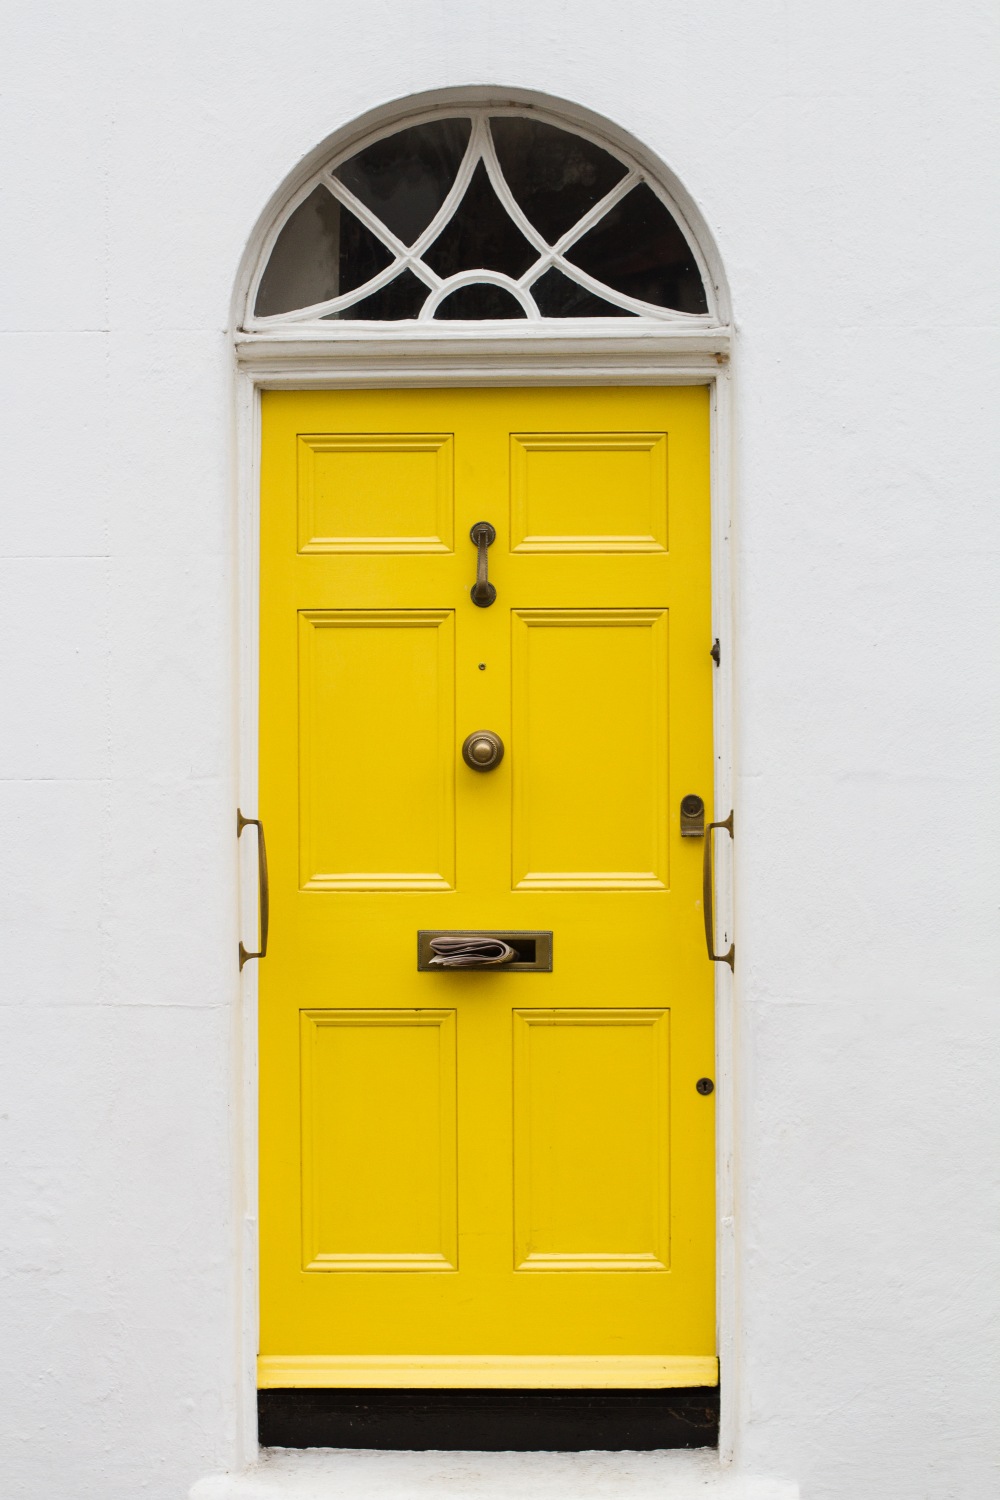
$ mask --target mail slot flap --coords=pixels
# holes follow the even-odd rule
[[[551,931],[497,930],[475,929],[471,930],[438,929],[417,931],[417,967],[419,971],[476,973],[533,972],[552,972],[553,935]],[[441,968],[431,962],[435,955],[431,945],[433,938],[448,937],[472,940],[485,938],[499,940],[514,948],[518,955],[517,959],[494,968],[450,970]]]

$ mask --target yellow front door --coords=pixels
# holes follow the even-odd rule
[[[271,862],[271,950],[260,968],[261,1386],[669,1386],[714,1384],[713,1097],[696,1086],[713,1073],[713,970],[705,955],[700,898],[702,838],[681,835],[680,800],[700,795],[710,819],[712,778],[707,392],[706,388],[274,392],[263,396],[260,805]],[[552,967],[481,970],[418,968],[418,932],[532,932],[518,958]],[[496,529],[486,555],[494,603],[472,602],[478,555],[469,530],[482,520]],[[467,766],[461,747],[475,730],[498,734],[505,754],[489,771]]]

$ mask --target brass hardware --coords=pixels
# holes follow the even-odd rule
[[[417,935],[417,971],[437,973],[459,972],[457,968],[450,970],[432,962],[436,955],[431,945],[433,939],[446,937],[470,940],[492,940],[504,943],[515,949],[517,957],[509,963],[477,969],[479,973],[540,972],[552,972],[553,931],[493,930],[420,930]],[[469,968],[459,971],[468,973],[475,972]]]
[[[488,771],[494,769],[502,760],[504,753],[504,745],[499,736],[491,731],[476,731],[467,736],[462,747],[463,759],[470,768],[477,771]]]
[[[241,835],[244,828],[253,825],[257,831],[259,893],[259,910],[260,946],[258,951],[247,951],[241,938],[239,944],[239,971],[249,959],[263,959],[267,953],[269,921],[269,885],[265,843],[263,825],[260,819],[246,818],[238,808],[237,821],[237,839]]]
[[[703,799],[696,794],[688,794],[683,797],[680,804],[680,832],[682,837],[701,837],[704,833],[704,817],[705,809]]]
[[[471,590],[471,596],[473,603],[480,607],[489,607],[496,599],[496,588],[488,579],[488,561],[487,550],[495,540],[496,536],[495,528],[489,523],[482,521],[474,524],[470,531],[470,537],[477,548],[477,566],[476,581]]]
[[[706,832],[703,869],[703,902],[706,942],[709,959],[714,962],[726,962],[734,971],[734,945],[732,941],[726,954],[720,955],[715,952],[714,943],[715,932],[713,892],[714,888],[714,878],[712,852],[712,831],[717,828],[725,829],[732,840],[734,836],[733,824],[734,816],[732,810],[725,820],[709,823]]]

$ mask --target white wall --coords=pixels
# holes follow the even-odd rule
[[[823,6],[764,0],[630,0],[611,9],[592,0],[410,0],[152,3],[9,0],[4,45],[2,352],[5,484],[0,521],[0,820],[4,1222],[4,1495],[11,1500],[179,1500],[194,1477],[236,1461],[238,1412],[235,790],[235,565],[228,301],[244,242],[276,183],[319,139],[382,101],[435,87],[503,83],[573,100],[630,130],[671,165],[703,208],[729,272],[737,318],[738,873],[741,1307],[747,1395],[739,1414],[738,1461],[745,1470],[797,1478],[808,1500],[993,1500],[997,1389],[987,1317],[996,1306],[996,984],[998,418],[995,149],[998,14],[988,0],[843,0]]]

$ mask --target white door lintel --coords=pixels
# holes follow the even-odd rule
[[[516,331],[485,331],[482,323],[451,323],[446,335],[438,329],[411,329],[401,336],[398,325],[371,325],[362,333],[355,329],[316,332],[239,334],[236,340],[236,356],[243,371],[262,387],[382,385],[386,386],[455,385],[649,383],[687,383],[713,377],[729,361],[731,330],[725,326],[679,330],[657,325],[630,328],[627,333],[604,326],[553,332],[551,324],[523,325]]]

